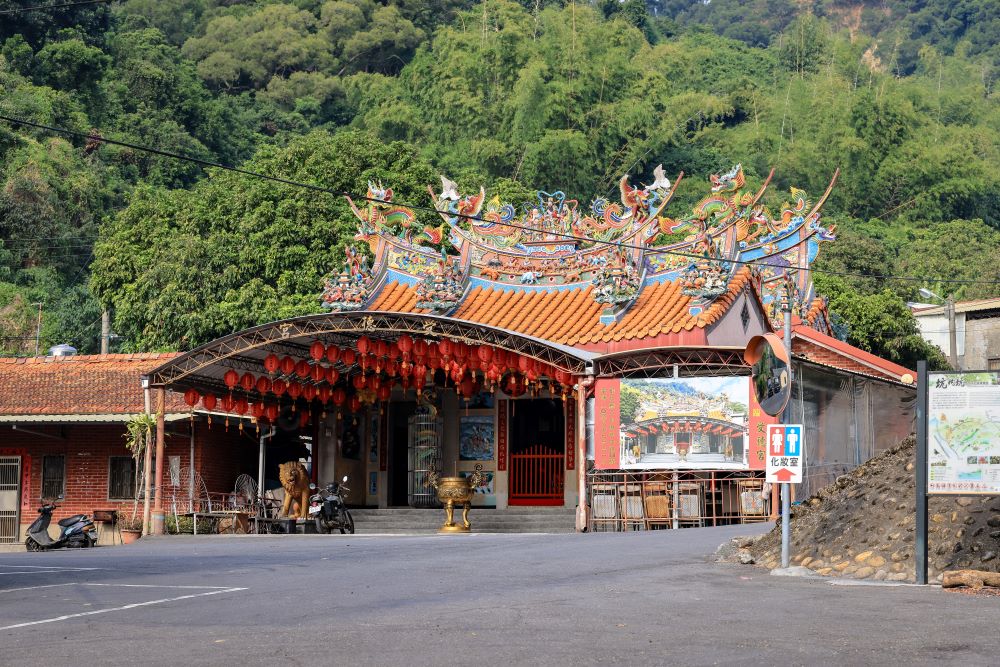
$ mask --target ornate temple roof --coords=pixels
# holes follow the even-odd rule
[[[709,344],[710,332],[739,300],[744,332],[750,317],[778,322],[778,302],[790,293],[798,318],[828,331],[824,302],[814,294],[808,269],[823,242],[835,239],[834,229],[820,226],[820,210],[834,182],[814,205],[795,187],[776,216],[761,202],[772,175],[756,190],[748,190],[740,164],[729,172],[711,177],[710,192],[686,215],[670,218],[668,207],[683,173],[672,184],[659,166],[650,185],[632,186],[627,175],[619,181],[619,203],[598,197],[587,207],[559,192],[537,192],[537,200],[516,206],[486,197],[484,188],[471,195],[461,195],[456,184],[443,176],[441,192],[428,187],[432,204],[444,223],[418,229],[415,210],[392,203],[392,188],[371,182],[364,202],[348,201],[360,224],[356,239],[366,243],[374,261],[359,249],[350,249],[343,270],[328,277],[322,298],[324,306],[335,311],[359,310],[444,315],[518,332],[557,343],[602,352],[621,349],[623,341],[643,341],[650,346]]]

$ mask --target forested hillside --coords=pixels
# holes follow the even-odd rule
[[[366,0],[242,2],[231,0],[133,0],[0,16],[0,114],[247,169],[338,190],[363,193],[369,178],[393,185],[398,201],[426,204],[425,186],[443,172],[469,190],[480,184],[518,202],[531,189],[560,188],[584,201],[611,193],[618,176],[627,172],[648,183],[654,165],[688,173],[670,210],[678,216],[704,191],[706,178],[741,161],[752,184],[775,168],[775,192],[798,186],[816,197],[839,167],[841,178],[826,209],[826,223],[838,225],[839,241],[825,245],[814,276],[851,342],[906,364],[928,354],[904,303],[922,286],[963,299],[1000,293],[1000,174],[1000,116],[994,91],[1000,7],[992,1],[952,3],[795,2],[784,0],[559,3],[534,1]],[[102,307],[111,308],[118,349],[184,349],[246,325],[316,310],[321,277],[340,259],[355,226],[342,198],[121,147],[0,122],[0,348],[7,354],[33,351],[38,302],[43,310],[42,346],[61,341],[94,350]],[[34,4],[0,0],[0,12]]]

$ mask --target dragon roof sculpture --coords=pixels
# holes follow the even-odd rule
[[[817,257],[820,243],[836,239],[835,228],[820,225],[820,212],[838,176],[814,204],[801,189],[791,188],[789,198],[774,215],[761,201],[773,177],[773,170],[756,190],[748,189],[741,164],[724,173],[710,176],[709,193],[686,214],[673,219],[665,213],[684,173],[670,181],[661,165],[654,168],[652,183],[633,185],[627,174],[618,181],[618,202],[599,196],[585,206],[560,191],[537,191],[535,200],[517,205],[488,196],[485,188],[463,195],[457,183],[442,175],[440,189],[426,188],[443,224],[419,226],[414,210],[393,202],[393,190],[371,181],[363,204],[347,199],[359,222],[357,240],[366,242],[375,259],[370,268],[353,259],[346,270],[329,281],[323,298],[327,308],[355,308],[358,296],[370,301],[389,278],[418,288],[417,307],[442,314],[452,313],[472,288],[547,291],[590,288],[594,299],[605,308],[602,321],[628,309],[646,285],[677,281],[684,294],[692,298],[692,308],[704,308],[725,292],[735,272],[747,264],[755,268],[759,293],[770,317],[776,320],[779,295],[791,283],[796,303],[803,317],[815,301],[808,268]]]

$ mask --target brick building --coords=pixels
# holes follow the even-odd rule
[[[0,542],[18,542],[35,516],[42,498],[64,496],[53,519],[78,513],[92,514],[97,509],[131,508],[136,494],[134,463],[125,445],[126,423],[148,409],[140,376],[177,355],[169,354],[102,355],[0,359]],[[181,477],[190,478],[192,469],[204,480],[207,492],[230,492],[237,474],[256,471],[257,448],[251,431],[242,431],[219,420],[209,427],[206,414],[193,414],[179,395],[169,395],[165,404],[165,493],[171,493],[166,485],[188,489]]]

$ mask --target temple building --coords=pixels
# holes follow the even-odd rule
[[[617,202],[600,197],[585,205],[559,192],[539,192],[532,202],[504,202],[480,189],[465,195],[446,177],[428,196],[440,219],[429,225],[414,209],[394,202],[390,185],[372,182],[365,197],[349,203],[358,223],[357,244],[327,280],[315,313],[234,333],[172,358],[146,375],[151,389],[183,393],[191,409],[222,411],[261,429],[308,433],[313,445],[303,461],[318,482],[350,475],[353,505],[383,508],[434,504],[425,480],[431,472],[485,476],[473,502],[500,510],[516,505],[575,507],[577,530],[668,527],[766,518],[770,495],[762,483],[764,458],[762,431],[768,419],[753,401],[743,350],[751,337],[780,330],[783,306],[794,313],[792,412],[806,424],[807,478],[799,493],[851,468],[908,434],[912,425],[912,373],[833,338],[825,300],[814,292],[809,267],[836,230],[822,225],[820,212],[835,182],[814,201],[795,188],[774,212],[764,203],[771,177],[749,189],[741,165],[710,179],[706,195],[688,212],[670,206],[683,173],[671,182],[659,166],[648,185],[620,178]]]

